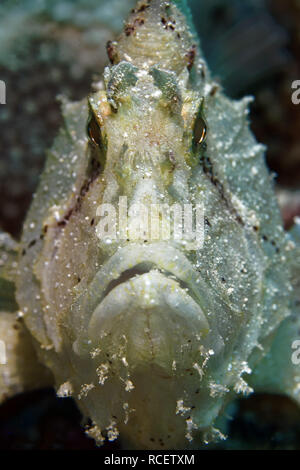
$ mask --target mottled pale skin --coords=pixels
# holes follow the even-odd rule
[[[300,323],[296,305],[299,251],[295,240],[283,230],[272,181],[264,162],[264,147],[256,143],[248,124],[248,98],[236,102],[227,98],[211,78],[192,28],[186,2],[153,0],[138,2],[117,42],[111,44],[109,50],[111,63],[104,71],[103,82],[97,84],[97,91],[86,100],[76,103],[62,102],[65,124],[48,156],[45,170],[25,223],[20,245],[3,251],[2,278],[15,283],[18,307],[40,362],[52,371],[59,396],[72,395],[85,416],[91,418],[94,424],[87,431],[100,445],[106,435],[112,441],[120,435],[124,448],[161,449],[196,448],[209,441],[224,437],[215,425],[229,401],[254,389],[287,394],[299,402],[299,367],[292,363],[292,342],[300,337]],[[117,207],[120,196],[126,196],[129,209],[136,203],[149,207],[152,203],[204,205],[204,245],[193,250],[185,240],[132,239],[129,231],[126,240],[99,238],[99,205],[106,203]],[[7,312],[0,326],[0,339],[8,338]],[[31,361],[28,370],[35,370],[36,359]],[[129,215],[128,230],[136,219]],[[9,368],[8,364],[0,367],[2,375]],[[6,238],[5,246],[14,242]]]

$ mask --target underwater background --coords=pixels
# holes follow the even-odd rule
[[[0,228],[18,237],[49,148],[61,124],[60,106],[56,96],[63,94],[74,100],[80,100],[90,92],[92,82],[99,77],[108,61],[106,54],[106,42],[118,34],[129,11],[137,0],[0,0],[0,79],[6,83],[6,105],[0,105]],[[236,98],[249,94],[256,96],[251,109],[251,127],[258,140],[267,145],[267,164],[276,175],[277,190],[286,228],[290,228],[294,216],[300,215],[300,105],[292,104],[292,82],[300,78],[300,0],[189,0],[194,20],[207,61],[214,76],[222,85],[229,96]],[[85,435],[80,425],[81,416],[72,400],[56,398],[54,391],[49,389],[16,396],[0,407],[0,449],[95,449],[95,443]],[[210,447],[222,449],[300,449],[300,409],[286,397],[265,395],[255,395],[238,401],[228,407],[227,414],[232,417],[227,426],[228,441]],[[118,443],[108,444],[100,449],[118,449]]]

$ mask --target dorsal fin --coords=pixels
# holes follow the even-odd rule
[[[194,36],[187,26],[185,17],[178,6],[184,7],[185,2],[160,0],[141,0],[132,11],[124,27],[124,30],[119,38],[113,45],[113,52],[110,58],[114,64],[124,61],[130,62],[140,68],[150,69],[153,65],[163,70],[173,71],[179,73],[185,68],[191,69],[192,67],[197,45]]]

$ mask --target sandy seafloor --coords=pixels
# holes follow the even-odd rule
[[[0,106],[0,186],[1,190],[0,227],[18,237],[40,173],[43,167],[46,149],[50,147],[61,123],[60,108],[55,96],[63,94],[76,101],[89,94],[92,80],[100,76],[107,59],[105,51],[106,40],[113,38],[120,30],[127,11],[135,4],[135,0],[2,0],[0,4],[0,79],[5,81],[7,88],[7,104]],[[291,82],[300,78],[300,2],[296,0],[226,0],[190,0],[194,21],[200,36],[202,47],[214,76],[221,81],[229,95],[235,98],[252,93],[256,99],[251,112],[252,128],[259,141],[267,145],[267,163],[275,174],[286,228],[290,226],[295,215],[300,214],[300,108],[291,103]],[[93,441],[86,437],[80,425],[81,417],[72,399],[57,399],[54,391],[47,389],[17,396],[0,407],[0,449],[95,449]],[[233,418],[227,422],[228,441],[212,447],[222,449],[300,449],[300,410],[284,396],[254,395],[246,399],[241,399],[229,407],[228,414]],[[104,449],[120,449],[117,442],[105,444]]]

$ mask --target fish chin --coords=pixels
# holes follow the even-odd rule
[[[200,348],[208,348],[209,324],[201,308],[176,279],[172,279],[155,270],[136,276],[115,286],[104,298],[94,311],[89,323],[87,334],[94,359],[97,379],[92,381],[99,384],[89,393],[86,400],[93,419],[99,429],[106,429],[108,437],[116,435],[118,429],[127,448],[180,448],[181,443],[191,439],[192,431],[197,428],[190,417],[196,393],[202,393],[199,389],[200,380],[199,371],[194,365],[204,363]],[[94,403],[106,403],[105,407],[98,406]]]
[[[160,244],[148,247],[130,246],[121,249],[102,266],[89,287],[74,305],[72,321],[73,329],[81,321],[81,333],[71,345],[70,356],[75,373],[73,383],[79,406],[85,415],[91,417],[94,424],[90,433],[101,443],[101,435],[113,440],[120,435],[126,448],[163,449],[177,449],[187,445],[196,435],[197,438],[209,428],[223,406],[223,397],[217,400],[209,394],[210,363],[223,360],[217,348],[218,334],[210,323],[206,286],[185,256],[176,249]]]

